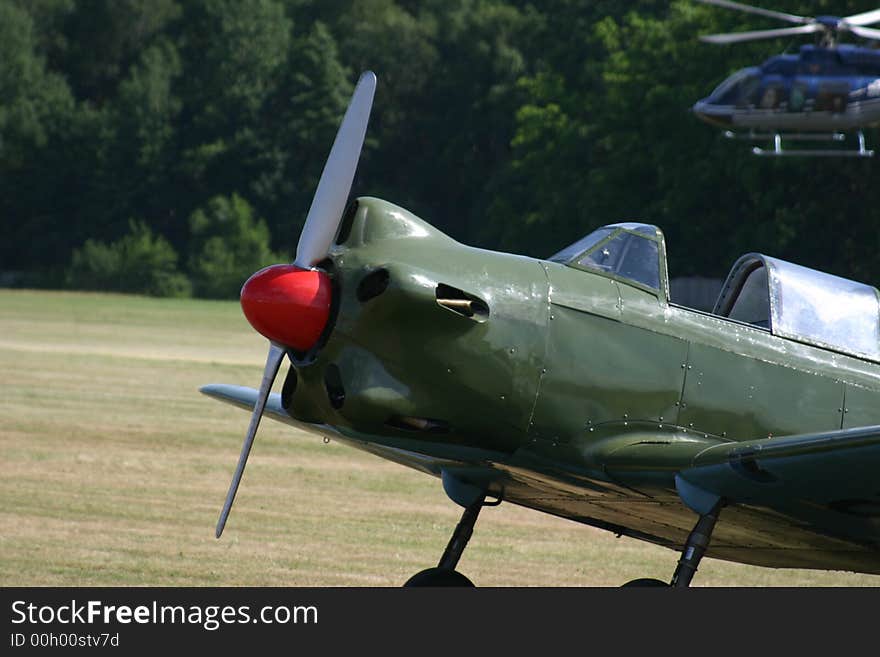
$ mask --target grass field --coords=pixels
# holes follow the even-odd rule
[[[110,295],[0,290],[0,527],[0,585],[172,585],[397,586],[418,570],[436,563],[460,514],[435,479],[266,420],[262,425],[224,538],[214,540],[213,529],[236,461],[248,415],[198,394],[198,386],[212,381],[258,386],[266,343],[248,327],[236,303],[150,299]],[[616,586],[635,577],[669,578],[678,556],[674,552],[506,504],[484,511],[459,568],[479,585]],[[762,569],[706,559],[694,585],[880,585],[880,577],[845,573]]]

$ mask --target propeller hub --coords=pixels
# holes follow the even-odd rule
[[[845,20],[835,16],[818,16],[815,18],[815,22],[829,29],[834,30],[838,28],[842,22],[845,22]]]
[[[332,289],[329,276],[323,272],[303,269],[294,265],[272,265],[253,274],[242,287],[240,300],[243,312],[254,329],[274,343],[302,351],[307,351],[316,344],[327,323],[330,312]]]

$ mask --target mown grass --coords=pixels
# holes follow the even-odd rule
[[[247,414],[199,395],[197,388],[207,382],[225,382],[258,385],[266,343],[248,327],[236,303],[149,299],[129,296],[0,290],[0,547],[0,585],[345,585],[397,585],[438,559],[460,514],[433,478],[268,421],[261,428],[226,532],[220,541],[213,539],[214,525],[236,461],[247,420]],[[460,566],[478,585],[538,585],[615,586],[635,577],[669,578],[678,555],[673,552],[507,504],[484,511]],[[832,572],[764,569],[706,559],[694,584],[706,585],[879,585],[880,577]]]

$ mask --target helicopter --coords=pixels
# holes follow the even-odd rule
[[[880,448],[880,294],[872,287],[757,253],[744,254],[734,265],[711,313],[685,307],[670,300],[665,238],[659,227],[630,221],[602,226],[544,260],[463,245],[403,207],[370,196],[348,201],[371,110],[377,76],[366,71],[356,87],[320,179],[297,244],[294,263],[272,265],[253,274],[241,289],[241,307],[249,323],[270,342],[260,389],[227,384],[206,384],[200,392],[252,414],[214,535],[222,537],[262,416],[434,476],[463,513],[437,565],[413,574],[405,586],[473,586],[457,567],[484,507],[515,504],[679,551],[681,556],[669,582],[642,577],[628,585],[689,587],[703,556],[763,566],[844,570],[880,574],[880,498],[876,477]],[[270,392],[284,360],[290,361],[280,392]]]
[[[863,128],[880,123],[880,49],[838,43],[841,34],[848,33],[864,39],[880,41],[880,30],[864,27],[880,21],[880,9],[845,17],[827,16],[808,17],[774,11],[726,0],[698,0],[704,3],[797,24],[793,27],[701,36],[702,41],[715,44],[729,44],[763,39],[816,34],[818,43],[801,46],[798,54],[781,54],[768,59],[760,65],[739,70],[723,81],[710,95],[694,104],[692,111],[701,120],[723,129],[726,138],[754,141],[772,139],[772,148],[753,147],[752,152],[760,156],[828,156],[873,157],[874,151],[867,148]],[[850,131],[856,131],[857,148],[785,148],[782,142],[845,142]]]

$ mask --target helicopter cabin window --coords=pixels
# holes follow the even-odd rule
[[[741,95],[743,83],[747,79],[755,77],[755,72],[751,69],[745,69],[735,73],[722,82],[712,93],[709,98],[710,102],[717,105],[734,105],[738,100]]]
[[[760,100],[758,105],[760,109],[777,109],[786,99],[786,90],[784,84],[777,82],[766,84],[760,93]]]
[[[712,312],[717,315],[770,330],[773,335],[880,362],[880,293],[873,287],[752,252],[742,257],[734,264]]]
[[[803,111],[806,102],[808,89],[808,83],[801,81],[796,81],[791,88],[788,107],[789,111],[795,112],[799,112]]]
[[[760,88],[761,79],[759,75],[752,75],[745,78],[740,84],[738,90],[739,92],[737,97],[736,106],[739,108],[748,108],[756,105]]]
[[[814,107],[815,111],[829,111],[835,113],[840,113],[846,110],[849,91],[849,84],[846,82],[829,82],[820,85],[818,91]]]

